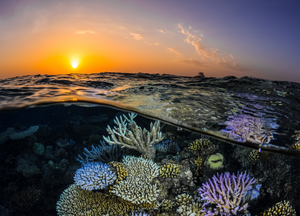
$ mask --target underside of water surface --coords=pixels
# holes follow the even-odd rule
[[[170,75],[146,74],[99,73],[99,74],[42,75],[18,77],[0,80],[0,167],[1,184],[0,191],[4,199],[0,200],[1,215],[136,215],[247,215],[283,215],[288,212],[292,215],[300,212],[300,187],[299,183],[300,163],[300,135],[299,114],[300,84],[296,83],[265,80],[248,77],[239,78],[233,77],[216,78],[194,77],[181,77]]]

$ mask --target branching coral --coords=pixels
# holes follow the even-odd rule
[[[115,126],[113,130],[108,124],[107,131],[110,136],[107,137],[103,136],[104,140],[111,145],[116,144],[121,145],[123,149],[123,147],[134,149],[146,155],[150,158],[155,158],[155,150],[153,146],[156,143],[160,142],[164,138],[160,130],[160,122],[158,121],[150,124],[150,131],[148,131],[144,128],[143,130],[140,126],[139,127],[133,119],[137,116],[135,115],[137,114],[131,113],[128,119],[124,114],[123,116],[125,119],[123,120],[122,116],[118,117],[115,118],[114,123],[118,126]],[[128,129],[127,127],[128,124]]]
[[[197,156],[199,157],[195,160],[196,169],[195,167],[196,175],[196,176],[200,176],[202,173],[202,163],[203,161],[201,156]]]
[[[254,178],[250,179],[249,175],[241,173],[236,176],[234,174],[230,175],[231,174],[227,172],[220,175],[218,174],[212,177],[207,183],[203,183],[202,188],[199,188],[199,195],[201,196],[201,200],[205,201],[204,206],[210,204],[216,204],[216,208],[213,209],[204,207],[205,214],[211,215],[215,215],[219,214],[224,215],[236,215],[237,213],[241,213],[247,209],[248,203],[244,204],[244,195],[251,189],[251,185],[255,183]]]
[[[81,168],[77,170],[75,175],[74,178],[75,184],[86,190],[93,190],[102,189],[106,187],[106,186],[114,183],[114,182],[117,178],[116,174],[112,171],[108,165],[98,162],[93,162],[85,164],[82,168]]]
[[[166,164],[160,167],[159,172],[161,177],[167,178],[165,177],[177,178],[179,176],[180,172],[181,165],[169,163],[167,164]]]
[[[200,203],[196,203],[194,202],[192,203],[187,205],[183,205],[178,208],[177,211],[178,212],[179,212],[181,216],[203,216],[204,214],[205,213],[201,212],[203,209]]]
[[[192,196],[188,194],[180,194],[182,195],[178,195],[175,199],[178,206],[180,206],[190,204],[192,203]]]
[[[33,135],[33,133],[37,132],[39,130],[39,126],[32,126],[26,130],[22,131],[17,131],[13,128],[8,128],[7,131],[10,138],[10,139],[15,140],[21,139],[26,137],[29,136]]]
[[[189,148],[190,152],[194,153],[193,154],[205,156],[209,155],[215,152],[216,149],[218,149],[218,146],[214,145],[210,140],[205,138],[201,138],[196,140],[191,143],[190,142]]]
[[[155,202],[157,197],[159,194],[159,190],[156,184],[151,184],[153,178],[157,177],[159,173],[159,166],[151,161],[147,159],[130,156],[126,156],[123,160],[124,165],[125,164],[128,174],[127,178],[119,182],[119,184],[114,185],[111,192],[125,200],[129,201],[136,204],[146,203],[151,204]]]
[[[85,155],[85,160],[82,156],[78,155],[78,159],[77,160],[83,164],[91,162],[95,162],[100,161],[98,162],[108,163],[112,161],[118,161],[121,156],[122,156],[123,152],[118,145],[106,145],[104,141],[100,141],[100,145],[99,145],[95,147],[92,144],[92,148],[93,149],[89,150],[86,148],[84,148],[84,150],[83,154]]]
[[[112,161],[114,162],[110,162],[109,165],[111,165],[116,169],[117,175],[118,176],[116,182],[117,183],[122,180],[128,176],[128,171],[127,173],[126,167],[123,163]]]
[[[277,203],[272,207],[266,210],[263,214],[263,216],[282,216],[287,215],[292,216],[296,216],[296,212],[289,203],[290,202],[285,200]]]
[[[164,199],[163,201],[162,199],[161,205],[161,209],[164,211],[168,211],[172,210],[174,203],[170,200]]]

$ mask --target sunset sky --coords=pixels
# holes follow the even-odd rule
[[[91,73],[108,71],[113,72],[130,72],[163,73],[179,75],[195,76],[200,70],[207,76],[223,77],[230,75],[239,77],[250,76],[275,80],[283,80],[300,82],[300,5],[299,1],[289,0],[246,0],[242,1],[231,0],[108,0],[4,0],[0,2],[0,79],[16,76],[38,74]]]

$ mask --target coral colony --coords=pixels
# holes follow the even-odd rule
[[[199,190],[199,195],[201,196],[201,200],[206,201],[203,205],[205,214],[208,215],[215,215],[219,214],[224,215],[237,215],[237,213],[241,212],[247,209],[249,203],[244,203],[244,196],[248,191],[252,189],[251,185],[255,183],[255,178],[250,179],[249,175],[245,173],[237,174],[236,177],[233,173],[232,175],[228,172],[219,175],[218,173],[211,178],[213,179],[209,179],[209,182],[203,183],[202,187]],[[206,208],[205,206],[211,204],[216,204],[216,206],[212,211],[212,208]]]

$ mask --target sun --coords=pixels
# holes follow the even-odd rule
[[[71,65],[73,69],[74,67],[74,69],[78,67],[79,63],[79,60],[75,60],[75,59],[71,61]]]

